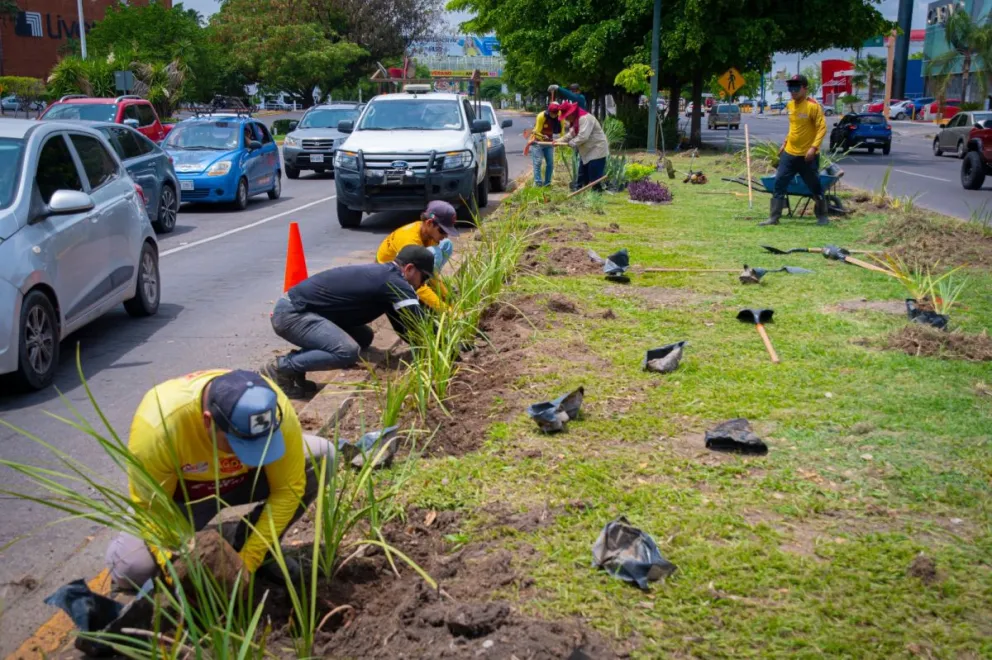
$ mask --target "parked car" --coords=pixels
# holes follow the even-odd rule
[[[992,173],[992,125],[988,129],[984,125],[971,128],[966,147],[966,153],[962,162],[960,178],[963,188],[969,190],[977,190],[981,189],[988,174]]]
[[[146,211],[156,232],[162,234],[174,231],[179,207],[179,185],[171,157],[160,147],[129,126],[99,122],[90,122],[92,126],[103,134],[114,149],[132,179],[141,186],[144,193]]]
[[[690,117],[693,113],[694,105],[695,104],[691,102],[686,104],[685,111],[685,115],[686,117]]]
[[[311,170],[320,173],[327,171],[333,172],[334,151],[348,136],[338,131],[338,124],[342,121],[357,119],[364,105],[356,102],[336,102],[327,104],[316,105],[309,109],[299,121],[291,121],[283,145],[283,157],[287,178],[297,179],[303,170]]]
[[[161,122],[152,104],[139,96],[127,95],[114,98],[98,98],[81,95],[68,95],[51,104],[41,116],[41,120],[79,120],[109,122],[128,125],[135,129],[154,142],[159,143],[167,136],[173,125]]]
[[[880,114],[883,112],[885,105],[884,99],[868,102],[863,108],[862,113],[869,114]],[[900,99],[890,99],[890,116],[891,114],[891,108],[895,105],[903,101]]]
[[[915,109],[913,101],[907,100],[894,103],[890,106],[890,118],[897,120],[903,120],[914,117]]]
[[[266,193],[272,201],[281,196],[281,165],[278,148],[267,127],[246,114],[214,114],[187,119],[177,124],[163,144],[163,148],[172,157],[180,188],[180,201],[187,202],[231,203],[239,210],[245,209],[251,196]]]
[[[458,210],[462,220],[470,220],[479,208],[488,205],[489,182],[486,136],[492,127],[488,121],[478,118],[469,99],[456,94],[431,92],[431,85],[408,84],[402,92],[376,96],[367,105],[357,122],[342,121],[338,129],[350,135],[335,153],[337,217],[342,227],[358,227],[363,213],[390,210],[422,210],[427,202],[436,199],[450,201]]]
[[[958,158],[964,158],[967,152],[967,144],[972,128],[981,127],[980,123],[992,120],[992,112],[965,111],[957,113],[938,133],[933,142],[933,152],[935,156],[941,156],[945,152],[953,152]]]
[[[494,106],[489,102],[482,102],[480,119],[490,122],[491,127],[486,136],[487,154],[487,169],[490,179],[490,189],[501,193],[507,189],[509,182],[509,175],[503,129],[512,127],[512,120],[506,119],[500,121],[496,116]]]
[[[60,340],[121,303],[131,316],[147,316],[158,312],[160,290],[157,240],[144,208],[141,189],[130,177],[101,133],[84,124],[10,119],[0,122],[0,374],[11,374],[23,386],[39,390],[52,382],[59,364]]]
[[[943,109],[938,102],[932,102],[924,107],[924,114],[923,118],[928,121],[933,121],[948,120],[954,117],[960,110],[961,101],[955,99],[947,99],[944,103]]]
[[[721,126],[725,126],[734,129],[738,129],[741,119],[741,111],[739,106],[735,104],[717,104],[708,116],[708,129],[713,130]]]
[[[915,117],[922,119],[925,107],[935,101],[935,97],[921,97],[912,100]]]
[[[43,102],[39,101],[31,102],[25,99],[20,98],[15,95],[10,95],[3,98],[0,104],[4,112],[37,112],[43,110],[45,106]]]
[[[847,150],[858,148],[865,148],[872,154],[879,147],[886,156],[890,153],[892,137],[892,129],[883,115],[876,113],[846,114],[840,121],[835,122],[829,138],[830,152],[839,149]]]

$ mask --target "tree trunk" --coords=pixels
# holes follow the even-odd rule
[[[962,94],[961,99],[962,103],[968,102],[968,87],[970,70],[971,58],[970,52],[963,55],[962,66]]]
[[[701,128],[702,106],[703,80],[703,75],[702,70],[697,68],[693,73],[692,85],[693,111],[691,119],[690,138],[690,147],[698,147],[701,145]]]

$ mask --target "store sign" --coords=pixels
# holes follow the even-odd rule
[[[429,75],[433,78],[469,78],[473,76],[474,72],[473,70],[431,70]],[[496,78],[500,77],[500,71],[480,71],[479,74],[481,78]]]
[[[483,37],[463,35],[452,35],[439,37],[428,41],[417,41],[412,43],[409,49],[410,56],[435,57],[489,57],[501,55],[500,42],[494,37]]]
[[[959,1],[955,2],[934,2],[929,5],[927,13],[927,26],[944,25],[952,14],[956,11],[963,8],[963,3]]]
[[[74,20],[70,22],[65,20],[61,14],[42,13],[31,11],[20,11],[15,22],[14,31],[17,36],[32,38],[42,38],[47,35],[52,40],[63,40],[69,38],[78,39],[80,35],[79,22]],[[85,27],[87,34],[95,26],[96,22],[86,22]]]

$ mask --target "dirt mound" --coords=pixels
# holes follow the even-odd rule
[[[580,242],[593,240],[594,235],[591,229],[587,223],[583,222],[581,223],[562,225],[546,225],[537,229],[534,233],[534,238],[537,242],[548,244],[561,243]]]
[[[888,350],[898,350],[914,356],[937,357],[943,359],[956,359],[972,361],[992,361],[992,340],[986,332],[979,334],[971,334],[960,332],[946,332],[918,324],[910,324],[886,337],[882,347]]]
[[[422,512],[412,512],[408,524],[392,523],[385,533],[388,543],[405,553],[438,582],[439,590],[430,589],[411,568],[399,564],[400,578],[394,575],[379,552],[361,559],[361,569],[342,570],[319,599],[329,606],[350,605],[354,610],[346,616],[328,622],[320,634],[315,649],[319,657],[376,658],[542,658],[555,659],[566,658],[579,648],[591,658],[618,657],[597,635],[586,631],[579,622],[549,622],[518,615],[507,602],[492,598],[492,591],[513,585],[514,589],[527,590],[533,582],[519,574],[509,551],[482,545],[469,545],[457,550],[444,537],[458,526],[453,512],[440,512],[429,527]]]
[[[936,565],[933,559],[921,553],[914,558],[907,571],[909,576],[918,579],[926,585],[931,585],[938,581],[938,575]]]
[[[938,261],[945,267],[964,265],[992,268],[992,232],[986,231],[980,224],[954,220],[941,221],[930,218],[910,215],[895,218],[876,226],[866,238],[871,243],[890,247],[892,252],[910,261],[933,266]]]
[[[595,262],[590,258],[587,249],[576,247],[558,247],[553,250],[549,256],[547,266],[544,272],[548,275],[570,275],[603,274],[602,265]]]
[[[556,294],[552,294],[547,302],[547,306],[551,311],[560,313],[577,314],[579,313],[579,309],[575,303],[566,297]]]
[[[898,300],[876,301],[869,301],[865,299],[856,299],[854,300],[842,301],[824,308],[827,313],[870,311],[891,314],[906,314],[906,308],[905,301]]]

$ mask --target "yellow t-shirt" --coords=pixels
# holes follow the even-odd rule
[[[422,241],[421,228],[423,221],[416,221],[395,230],[386,237],[378,248],[376,259],[377,263],[388,263],[393,261],[404,246],[415,245],[426,247],[437,246],[436,242],[430,241],[427,245]],[[435,311],[442,312],[447,308],[435,291],[426,282],[416,292],[420,301]],[[433,281],[438,281],[435,277]]]
[[[826,133],[826,123],[822,109],[814,100],[807,98],[800,102],[790,101],[787,105],[787,111],[789,119],[789,130],[785,147],[786,153],[795,156],[804,156],[812,146],[819,147]]]
[[[216,463],[213,438],[203,423],[202,392],[209,381],[228,370],[213,370],[198,372],[164,382],[148,392],[138,407],[131,425],[129,449],[167,494],[176,495],[181,475],[188,500],[194,501],[214,495],[220,487],[219,497],[251,476],[253,468],[243,465],[234,454],[216,451]],[[282,414],[281,430],[285,443],[285,453],[280,459],[262,467],[270,490],[263,511],[239,554],[247,570],[254,572],[268,553],[265,539],[274,546],[301,504],[306,484],[302,430],[293,406],[284,393],[271,381],[266,379],[277,395]],[[137,507],[161,507],[161,496],[146,486],[142,480],[133,478],[129,480],[129,494]],[[161,559],[160,550],[152,548]]]

